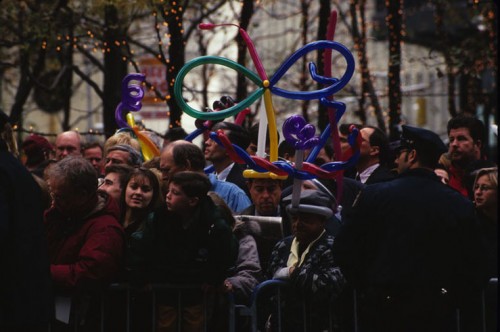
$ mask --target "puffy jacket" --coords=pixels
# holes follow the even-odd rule
[[[89,285],[101,286],[106,284],[116,277],[121,267],[124,248],[124,231],[118,220],[119,211],[116,203],[104,194],[99,194],[95,207],[85,216],[77,218],[68,218],[61,215],[57,209],[53,208],[46,211],[45,218],[45,223],[48,241],[51,276],[57,291],[73,293],[78,289]]]

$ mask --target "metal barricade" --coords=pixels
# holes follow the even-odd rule
[[[280,280],[267,280],[256,286],[251,296],[249,305],[234,304],[234,299],[231,299],[229,308],[230,332],[240,332],[236,327],[235,321],[239,317],[245,317],[251,320],[250,329],[251,332],[263,331],[270,315],[276,315],[274,320],[275,324],[273,331],[285,331],[283,325],[284,319],[288,319],[283,314],[286,309],[287,303],[283,301],[286,297],[286,292],[290,291],[290,283]],[[291,305],[300,307],[299,319],[302,325],[301,330],[307,332],[309,324],[311,323],[311,312],[316,309],[311,307],[308,303],[303,301],[299,303],[292,303]],[[328,317],[329,331],[335,331],[334,326],[333,301],[329,301]]]
[[[176,316],[175,320],[177,325],[177,331],[182,331],[182,320],[184,313],[184,300],[186,292],[199,291],[202,293],[202,301],[203,331],[208,331],[208,311],[207,292],[202,290],[201,285],[188,285],[168,284],[160,283],[148,285],[147,288],[142,290],[132,289],[128,283],[121,284],[112,284],[109,289],[106,295],[101,302],[101,331],[104,332],[108,330],[107,317],[109,313],[109,309],[106,302],[110,300],[110,296],[116,295],[120,293],[125,293],[126,302],[124,308],[120,309],[125,312],[125,332],[133,331],[132,324],[136,322],[139,317],[134,318],[134,314],[138,308],[134,306],[133,299],[140,295],[144,301],[144,297],[149,297],[149,303],[141,302],[143,304],[149,304],[148,310],[150,308],[149,319],[150,328],[153,332],[157,330],[158,320],[159,318],[157,314],[159,302],[158,300],[159,296],[168,297],[176,310]],[[138,319],[144,319],[147,318],[143,316]],[[112,310],[118,310],[115,306]],[[141,332],[145,330],[141,328]],[[149,326],[145,324],[142,326]]]
[[[133,301],[140,294],[150,296],[147,300],[150,306],[144,312],[145,316],[141,318],[148,319],[152,331],[157,331],[157,314],[156,307],[158,303],[158,295],[165,292],[174,294],[169,298],[177,304],[177,331],[181,331],[181,326],[183,295],[186,291],[201,290],[200,285],[152,284],[147,291],[134,289],[127,283],[117,283],[111,285],[107,291],[102,297],[100,305],[100,332],[117,331],[116,327],[109,329],[113,324],[110,315],[109,304],[116,305],[110,310],[116,310],[115,316],[124,321],[119,322],[124,326],[123,331],[134,332],[133,326],[137,321],[138,317],[134,317],[134,313],[138,310],[137,306],[142,304]],[[248,305],[235,304],[233,295],[228,295],[229,305],[227,309],[228,332],[244,332],[236,328],[238,319],[249,319],[249,330],[253,332],[263,331],[265,323],[270,313],[276,315],[274,332],[283,331],[283,311],[287,304],[283,302],[285,292],[289,290],[288,282],[277,280],[268,280],[257,285],[253,292]],[[497,299],[498,279],[492,278],[482,293],[480,310],[482,327],[477,331],[488,332],[497,331],[498,317],[498,303]],[[203,292],[202,312],[203,316],[203,331],[210,331],[209,320],[212,301],[207,292]],[[359,332],[359,320],[356,289],[352,293],[353,306],[352,317],[353,322],[352,331]],[[311,331],[307,327],[311,312],[306,303],[301,302],[302,310],[301,320],[304,325],[300,328],[305,332]],[[335,331],[335,302],[330,300],[329,317],[329,331]],[[78,319],[74,319],[68,329],[76,332],[81,330]],[[457,332],[460,332],[460,312],[457,311]],[[120,295],[123,301],[116,302],[110,301],[115,295]],[[345,303],[338,303],[338,305],[345,305]]]

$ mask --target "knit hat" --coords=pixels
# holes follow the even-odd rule
[[[53,147],[50,143],[45,137],[35,134],[31,134],[27,137],[26,137],[21,146],[21,148],[24,152],[27,158],[26,165],[30,165],[44,160],[44,153],[47,151],[52,151]]]
[[[117,150],[121,151],[128,152],[130,156],[130,160],[131,166],[140,166],[143,162],[143,158],[140,152],[139,152],[131,146],[126,144],[117,144],[108,149],[107,153],[109,154],[109,152]]]

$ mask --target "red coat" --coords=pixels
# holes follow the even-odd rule
[[[116,277],[121,267],[124,248],[124,231],[118,221],[119,211],[117,204],[107,196],[98,196],[98,201],[94,208],[89,209],[89,215],[74,219],[63,217],[57,209],[51,208],[45,212],[45,223],[47,234],[49,253],[51,277],[57,290],[70,291],[85,285],[105,285]]]

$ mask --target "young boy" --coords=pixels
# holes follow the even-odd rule
[[[221,284],[227,275],[227,270],[234,265],[237,256],[238,244],[232,233],[231,228],[221,216],[218,209],[207,194],[211,186],[210,182],[204,174],[187,171],[174,174],[169,183],[169,190],[166,196],[166,207],[156,211],[154,219],[145,227],[141,253],[136,253],[142,257],[147,273],[145,277],[151,282],[181,285],[192,285],[215,286]],[[201,331],[204,323],[202,302],[203,294],[200,288],[188,291],[183,291],[182,302],[182,325],[185,331]],[[159,298],[159,316],[158,327],[160,331],[169,331],[176,328],[177,308],[177,297],[168,295]]]

